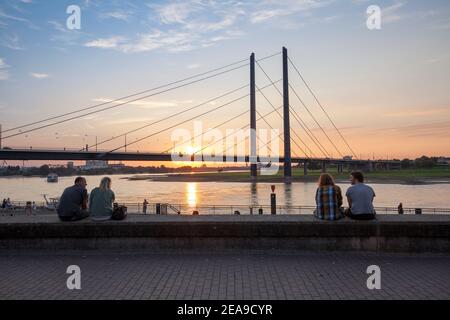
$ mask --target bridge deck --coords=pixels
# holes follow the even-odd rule
[[[122,161],[173,161],[172,155],[167,153],[126,152],[88,151],[60,150],[26,149],[0,149],[0,159],[3,160],[99,160]],[[330,163],[351,163],[358,164],[377,163],[398,165],[401,161],[387,160],[357,160],[343,159],[321,158],[293,157],[291,162],[305,162],[318,161]],[[181,159],[176,161],[189,161],[220,162],[220,156],[214,158],[199,154],[194,156],[184,155],[186,159]],[[249,156],[222,156],[222,162],[249,162]],[[274,156],[270,157],[258,157],[258,162],[284,162],[284,156],[277,157]]]

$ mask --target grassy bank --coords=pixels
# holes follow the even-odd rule
[[[439,183],[450,183],[450,167],[437,167],[428,169],[408,169],[375,171],[365,173],[368,182],[377,183],[391,183],[414,184]],[[152,180],[163,181],[187,181],[192,182],[211,181],[234,182],[247,182],[251,181],[248,170],[240,172],[216,172],[197,174],[179,174],[166,177],[153,177]],[[321,173],[321,170],[308,170],[308,176],[303,176],[303,168],[293,168],[293,176],[292,181],[305,182],[309,182],[316,181]],[[258,176],[258,182],[284,182],[283,173],[281,170],[275,175],[265,176]],[[337,173],[337,168],[330,168],[327,172],[333,175],[337,181],[347,181],[349,177],[349,172]]]

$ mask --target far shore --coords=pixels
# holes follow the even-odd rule
[[[281,183],[286,182],[281,171],[275,175],[259,175],[255,181],[250,177],[248,171],[232,172],[225,172],[191,173],[182,173],[166,175],[142,175],[132,176],[123,179],[134,180],[146,180],[162,182],[220,182],[247,183],[251,182],[266,183]],[[437,184],[450,184],[450,170],[446,168],[440,169],[403,170],[381,171],[369,172],[365,174],[367,183],[386,184],[426,185]],[[289,180],[292,182],[316,182],[320,174],[320,171],[311,171],[309,175],[304,176],[303,171],[298,169],[293,171],[293,177]],[[334,176],[337,183],[348,183],[349,173],[339,173],[331,171],[330,173]]]
[[[221,172],[215,171],[204,171],[176,173],[125,174],[108,174],[111,176],[122,175],[121,179],[126,179],[132,181],[140,181],[144,180],[160,182],[216,182],[239,183],[249,183],[253,182],[262,183],[285,183],[282,170],[281,168],[276,175],[258,175],[257,180],[252,179],[248,170],[225,170]],[[450,184],[450,167],[438,167],[434,168],[408,169],[381,171],[365,172],[366,183],[385,184],[422,185],[445,184]],[[303,168],[293,168],[293,177],[289,180],[294,183],[316,182],[321,173],[321,170],[309,170],[307,176],[303,176]],[[340,184],[348,183],[349,176],[349,172],[337,173],[335,168],[330,168],[327,172],[334,176],[336,182]],[[10,176],[0,176],[0,178],[40,178],[45,179],[46,177],[33,175],[33,176],[12,175]]]

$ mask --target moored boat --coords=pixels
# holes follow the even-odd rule
[[[54,183],[58,182],[58,175],[55,173],[51,173],[49,174],[48,174],[47,178],[47,182],[52,183]]]

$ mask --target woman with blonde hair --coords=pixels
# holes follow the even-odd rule
[[[92,220],[97,221],[103,221],[111,219],[113,211],[113,204],[115,200],[115,195],[111,188],[112,180],[108,177],[104,177],[101,181],[99,187],[94,188],[90,193],[89,202],[89,209],[91,216]]]
[[[343,210],[342,206],[343,202],[342,193],[340,187],[335,184],[333,177],[330,174],[324,173],[319,176],[318,186],[315,199],[316,201],[316,209],[314,212],[314,214],[317,218],[325,220],[337,220],[343,217]]]

